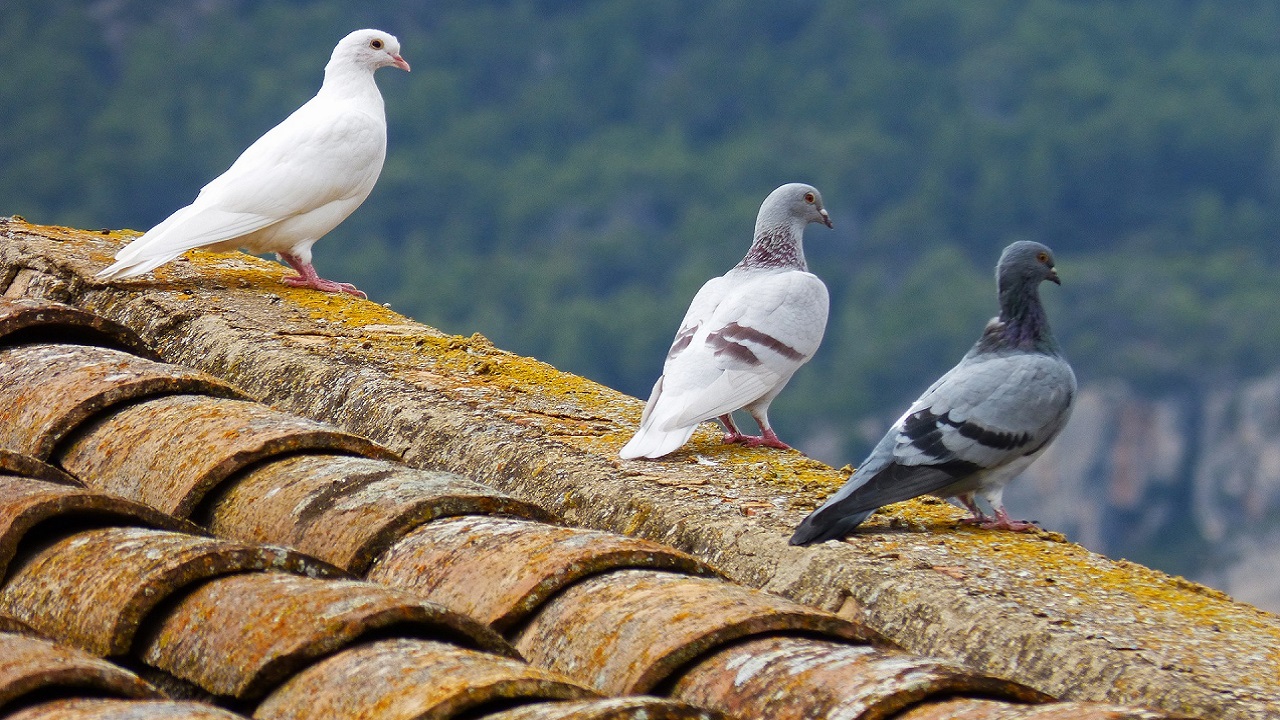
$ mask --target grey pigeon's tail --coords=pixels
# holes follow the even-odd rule
[[[849,515],[840,515],[837,510],[830,512],[818,511],[805,518],[800,524],[788,542],[792,545],[806,545],[844,537],[864,521],[872,514],[873,510]]]

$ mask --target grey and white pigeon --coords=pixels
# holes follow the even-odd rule
[[[767,417],[768,407],[798,368],[814,356],[823,336],[830,306],[825,283],[808,271],[801,242],[805,226],[816,221],[833,227],[819,192],[810,185],[794,183],[779,187],[764,200],[757,217],[753,242],[745,258],[726,274],[708,281],[694,297],[667,355],[662,375],[655,383],[636,434],[620,451],[621,458],[659,458],[674,451],[687,441],[700,421],[718,417],[728,431],[723,442],[788,449],[772,430]],[[762,436],[750,436],[740,433],[732,418],[733,411],[746,408],[761,428]]]
[[[300,275],[282,279],[286,285],[366,296],[352,285],[320,278],[311,263],[312,245],[350,215],[368,197],[380,173],[386,152],[386,125],[383,99],[373,79],[377,68],[392,66],[408,71],[411,66],[400,56],[400,44],[392,34],[365,28],[348,34],[337,44],[325,69],[323,84],[314,97],[248,147],[227,171],[206,185],[193,203],[179,210],[116,254],[116,262],[98,273],[98,277],[123,279],[146,273],[192,249],[233,250],[240,247],[254,253],[274,252]]]
[[[1033,527],[1032,523],[1010,520],[1002,501],[1004,487],[1039,457],[1067,423],[1076,389],[1076,378],[1052,333],[1039,296],[1039,285],[1044,279],[1060,284],[1051,250],[1038,242],[1020,241],[1007,246],[996,267],[1000,315],[989,322],[981,338],[962,360],[928,389],[893,426],[845,485],[799,525],[789,543],[803,545],[843,537],[866,519],[878,507],[926,494],[959,498],[972,514],[963,521],[989,528],[1022,531]],[[994,518],[985,515],[974,496],[982,496],[995,510]]]

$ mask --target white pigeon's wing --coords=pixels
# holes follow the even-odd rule
[[[317,209],[335,201],[367,196],[379,174],[385,154],[385,123],[369,114],[313,99],[252,144],[227,171],[205,186],[193,204],[182,209],[119,252],[117,265],[139,263],[151,258],[174,257],[190,249],[216,244],[256,232],[283,220]]]
[[[736,410],[778,389],[816,351],[825,329],[829,298],[824,284],[809,272],[789,271],[718,279],[728,290],[710,312],[695,299],[696,315],[706,318],[695,326],[688,322],[681,324],[687,334],[678,336],[664,367],[664,387],[660,406],[652,411],[655,425],[665,430],[689,425]]]

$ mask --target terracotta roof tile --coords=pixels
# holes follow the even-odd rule
[[[321,423],[282,413],[259,403],[195,395],[175,395],[133,404],[95,419],[72,438],[57,461],[65,469],[91,486],[142,502],[179,517],[187,517],[206,494],[228,478],[258,462],[296,452],[318,450],[392,459],[396,456],[372,442]]]
[[[563,591],[538,611],[516,638],[516,646],[530,661],[577,678],[589,679],[593,686],[610,695],[649,692],[702,654],[736,640],[775,633],[811,634],[862,642],[879,637],[874,631],[830,614],[761,592],[713,579],[649,570],[621,570],[589,577]]]
[[[180,393],[199,393],[229,397],[243,397],[226,383],[200,372],[148,360],[115,349],[67,344],[33,344],[0,348],[0,376],[6,379],[0,386],[0,447],[48,460],[59,442],[83,422],[113,406],[152,396]]]
[[[138,654],[146,663],[196,685],[213,694],[243,699],[260,697],[278,683],[315,660],[374,634],[394,632],[405,636],[433,638],[492,653],[518,656],[499,635],[474,620],[405,593],[372,583],[316,579],[280,573],[246,573],[215,579],[196,588],[157,618],[151,631],[139,639]]]
[[[895,717],[898,712],[926,701],[947,700],[957,696],[996,698],[1016,702],[1046,702],[1049,698],[1025,686],[1004,680],[975,674],[955,664],[903,653],[890,653],[874,648],[776,636],[750,640],[724,648],[705,658],[683,674],[673,687],[672,695],[693,704],[724,708],[742,717],[765,717],[775,720],[803,720],[814,717]]]
[[[955,701],[948,693],[975,693],[987,699],[954,707],[975,717],[1021,718],[1069,707],[1058,702],[1029,707],[996,700],[1040,701],[1038,693],[952,665],[864,643],[879,636],[867,626],[718,578],[709,566],[669,547],[607,533],[545,524],[551,513],[460,477],[402,467],[391,452],[363,438],[253,403],[176,387],[167,395],[101,403],[86,415],[74,401],[39,414],[45,426],[60,428],[52,459],[93,490],[0,475],[0,575],[16,554],[0,592],[0,601],[50,635],[114,656],[166,688],[186,689],[266,718],[337,717],[440,717],[573,720],[752,717],[760,713],[864,709],[864,718],[902,710],[925,712]],[[37,346],[52,337],[30,324],[12,335],[14,367],[36,378]],[[261,543],[289,544],[378,582],[309,578],[337,571]],[[21,271],[9,291],[73,287],[68,283]],[[596,693],[680,693],[697,706],[650,698],[592,699]],[[217,540],[159,510],[190,517],[235,540]],[[158,692],[123,668],[98,660],[106,672],[134,680],[146,695]],[[489,624],[510,634],[529,663],[521,662]],[[1101,706],[1070,706],[1084,717],[1104,717]],[[155,506],[149,509],[103,492],[113,491]],[[68,360],[62,372],[93,374]],[[100,375],[95,393],[116,393]],[[539,407],[551,414],[570,411],[553,403]],[[42,641],[54,654],[79,652]],[[90,328],[93,321],[78,317],[68,327]],[[98,353],[68,353],[91,364]]]
[[[83,487],[82,483],[61,469],[28,455],[0,448],[0,475],[10,475],[41,480],[54,483]]]
[[[8,710],[37,698],[77,692],[97,696],[128,698],[160,698],[160,692],[133,673],[79,650],[60,645],[41,637],[23,633],[0,632],[0,711]]]
[[[484,714],[477,708],[508,705],[511,700],[578,699],[594,697],[594,692],[559,675],[510,659],[426,640],[395,638],[356,646],[304,669],[271,694],[258,707],[254,715],[261,720],[302,720],[306,718],[368,717],[383,720],[407,720],[419,718],[447,718],[466,710],[472,717]],[[376,678],[378,682],[354,683],[351,678]]]
[[[125,326],[96,314],[87,312],[69,305],[32,298],[10,298],[0,305],[0,346],[24,343],[59,343],[102,346],[122,350],[147,359],[160,360],[159,356],[132,330]]]
[[[115,699],[67,699],[40,704],[7,716],[7,720],[244,720],[244,716],[206,704],[193,702],[121,700]]]
[[[584,702],[568,702],[531,704],[485,716],[485,720],[729,720],[729,716],[713,710],[698,708],[674,701],[637,697],[626,697]]]
[[[334,567],[286,548],[242,544],[221,539],[133,527],[109,527],[76,533],[45,546],[12,570],[0,593],[0,611],[22,620],[46,636],[56,637],[99,656],[125,655],[133,644],[134,636],[149,611],[185,587],[217,576],[248,571],[276,570],[327,578],[343,575]]]
[[[447,516],[501,513],[548,521],[552,516],[535,505],[517,499],[451,473],[422,470],[385,460],[326,454],[303,454],[257,465],[208,503],[207,526],[216,534],[253,541],[284,544],[315,555],[356,574],[364,574],[372,562],[407,533],[432,520]]]
[[[196,526],[142,504],[84,488],[7,475],[0,475],[0,579],[4,575],[22,540],[36,527],[46,523],[73,529],[75,522],[90,519],[97,524],[118,524],[166,529],[184,532],[202,533]]]
[[[422,526],[385,552],[366,577],[370,580],[410,590],[479,619],[503,632],[510,631],[553,595],[583,578],[621,568],[656,568],[710,576],[718,575],[713,568],[689,555],[649,541],[590,530],[549,525],[516,518],[490,517],[456,517]]]

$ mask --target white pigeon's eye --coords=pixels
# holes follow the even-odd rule
[[[370,41],[370,47],[376,50],[381,50],[384,46],[384,41],[378,38],[376,38]]]
[[[804,197],[805,201],[810,204],[814,203],[816,198],[813,192],[807,192]]]

